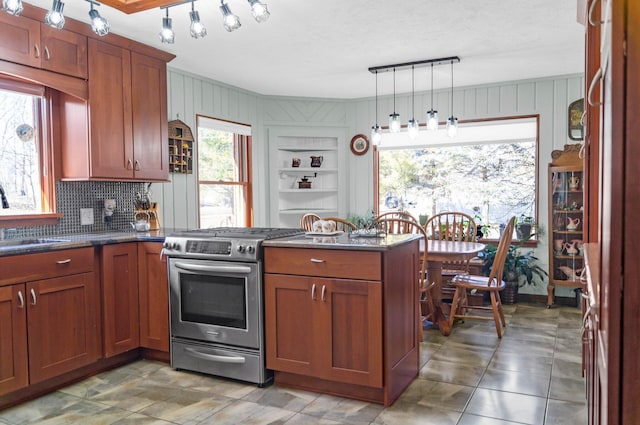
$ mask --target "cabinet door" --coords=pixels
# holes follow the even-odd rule
[[[91,177],[125,179],[133,178],[134,158],[132,136],[131,101],[131,64],[130,51],[98,40],[88,39],[89,77],[90,144],[91,172]]]
[[[41,62],[40,31],[40,22],[21,16],[14,16],[3,13],[0,16],[0,59],[25,65],[35,67],[40,67]]]
[[[323,336],[319,338],[325,351],[319,359],[324,378],[335,381],[382,388],[383,384],[382,373],[382,283],[376,282],[335,279],[329,280],[323,279],[319,284],[317,306],[322,325],[318,331]]]
[[[33,384],[68,372],[96,361],[99,357],[99,316],[99,301],[98,286],[93,272],[91,272],[31,282],[26,285],[27,321],[29,356],[29,367],[30,383]]]
[[[27,337],[26,320],[26,309],[25,286],[23,284],[0,287],[0,395],[28,386],[28,379]]]
[[[138,242],[138,273],[140,329],[140,346],[169,353],[169,320],[167,263],[166,257],[160,258],[162,243]]]
[[[131,57],[133,139],[134,143],[134,174],[136,179],[151,180],[168,180],[168,137],[167,112],[166,63],[160,60],[132,52]]]
[[[318,356],[316,346],[320,345],[316,334],[317,326],[315,322],[314,306],[318,296],[316,283],[315,301],[312,297],[312,278],[274,274],[265,274],[265,315],[267,368],[306,375],[315,376],[314,365],[314,356]]]
[[[114,244],[103,246],[102,257],[103,318],[104,334],[104,355],[108,357],[134,349],[139,347],[138,283],[137,264],[137,242],[132,243]]]
[[[87,37],[70,31],[55,29],[42,23],[40,28],[42,44],[42,68],[60,73],[85,79],[87,78]]]

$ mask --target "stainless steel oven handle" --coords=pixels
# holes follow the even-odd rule
[[[221,273],[251,274],[251,268],[247,266],[217,266],[194,264],[189,264],[180,262],[176,262],[174,267],[184,270],[196,272]]]
[[[213,360],[219,362],[226,363],[239,364],[243,364],[247,361],[244,357],[234,356],[226,356],[218,355],[203,353],[191,348],[185,348],[184,350],[194,357],[205,360]]]

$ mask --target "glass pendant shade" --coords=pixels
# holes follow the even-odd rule
[[[190,33],[193,38],[198,39],[203,37],[207,35],[207,31],[203,24],[200,21],[199,12],[194,10],[189,13],[191,21],[190,29]]]
[[[400,132],[401,128],[400,116],[396,113],[395,112],[389,115],[389,131],[392,133],[396,133]]]
[[[109,33],[110,29],[108,22],[102,17],[100,15],[98,11],[92,8],[90,9],[89,14],[91,21],[91,27],[94,33],[100,36],[103,36]]]
[[[372,127],[371,138],[373,145],[377,146],[380,142],[382,137],[382,130],[380,126],[376,124]]]
[[[268,20],[270,15],[266,3],[263,3],[258,0],[248,0],[251,6],[251,11],[254,18],[259,24]]]
[[[223,25],[226,31],[231,32],[241,27],[241,24],[239,18],[231,12],[227,4],[221,2],[220,8],[223,15]]]
[[[408,134],[411,139],[415,139],[417,136],[419,132],[419,124],[417,120],[413,118],[408,121],[407,130],[408,130]]]
[[[64,4],[61,0],[54,0],[52,7],[47,13],[45,17],[45,23],[50,26],[58,29],[62,29],[65,23],[65,19],[63,14]]]
[[[16,15],[16,16],[21,14],[23,10],[23,7],[22,0],[3,0],[3,10],[8,13],[12,15]]]
[[[439,129],[438,128],[438,112],[439,111],[431,110],[427,112],[427,129],[431,131]]]
[[[458,124],[458,120],[456,117],[452,116],[447,119],[446,127],[447,135],[452,138],[456,137],[457,135]]]
[[[162,43],[169,44],[173,44],[175,39],[175,34],[172,28],[172,20],[168,17],[164,17],[163,20],[162,29],[159,35]]]

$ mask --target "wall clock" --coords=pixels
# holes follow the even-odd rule
[[[358,155],[364,155],[368,151],[369,147],[369,142],[366,136],[362,134],[356,134],[351,140],[350,144],[350,148],[353,154]]]

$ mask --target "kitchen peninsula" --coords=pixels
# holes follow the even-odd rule
[[[315,237],[302,236],[264,241],[266,350],[267,354],[267,368],[275,370],[275,384],[391,405],[419,373],[418,310],[419,235],[389,235],[379,238],[352,237],[343,234],[336,237]]]

